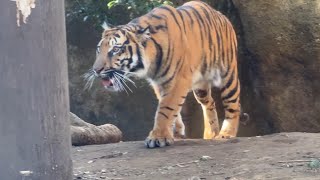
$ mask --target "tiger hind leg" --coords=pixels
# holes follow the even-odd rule
[[[176,120],[175,118],[174,129],[174,137],[177,138],[185,138],[185,126],[182,120],[182,119],[180,112],[177,116]]]
[[[212,139],[219,134],[219,124],[215,103],[211,95],[211,89],[209,85],[204,83],[203,84],[199,84],[194,87],[193,90],[194,95],[196,99],[201,106],[203,111],[204,123],[204,131],[203,138],[206,139]]]
[[[228,79],[224,86],[221,90],[221,95],[225,113],[225,118],[222,125],[219,135],[215,138],[219,139],[225,139],[229,138],[236,137],[238,129],[240,116],[240,84],[237,76],[236,73],[232,73]]]

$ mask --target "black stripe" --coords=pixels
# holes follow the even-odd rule
[[[122,44],[125,45],[126,45],[130,43],[130,41],[128,37],[125,37],[128,39]]]
[[[207,23],[206,22],[203,18],[201,14],[200,14],[198,10],[193,7],[190,8],[193,9],[194,13],[196,13],[197,16],[200,20],[204,28],[201,28],[205,31],[205,35],[206,34],[210,33],[210,30]]]
[[[157,112],[162,115],[168,119],[168,116],[164,113],[160,111],[161,112]]]
[[[183,106],[183,102],[182,104],[178,104],[178,106]]]
[[[239,112],[241,111],[233,109],[227,108],[229,109],[224,109],[227,111],[231,113]]]
[[[158,77],[160,78],[165,77],[163,76],[167,75],[168,72],[170,68],[170,63],[166,68],[164,72],[163,70],[163,73]]]
[[[220,23],[220,28],[218,29],[219,31],[219,33],[221,37],[221,43],[220,41],[221,45],[221,50],[220,52],[222,57],[221,58],[222,62],[224,62],[225,58],[225,52],[223,48],[224,47],[223,43],[224,45],[224,40],[222,39],[222,35],[224,31],[223,28],[224,23],[222,22],[221,17],[222,16],[217,16],[217,18]]]
[[[236,103],[238,99],[238,97],[235,98],[227,101],[225,101],[223,102],[228,104],[229,103]]]
[[[229,57],[230,53],[230,49],[228,47],[232,46],[231,45],[231,43],[229,42],[231,42],[229,38],[230,38],[229,35],[230,35],[229,32],[230,28],[227,27],[225,30],[225,32],[224,32],[226,36],[227,47],[225,56],[226,60],[227,63],[225,64],[229,66],[231,64],[229,63],[231,59]]]
[[[139,46],[136,44],[136,51],[138,58],[138,62],[142,62],[142,57]]]
[[[125,35],[126,34],[124,30],[123,29],[119,29],[121,33]]]
[[[180,24],[179,24],[177,19],[173,11],[167,7],[166,6],[162,6],[158,8],[163,9],[169,11],[169,12],[172,16],[174,19],[180,30],[181,32],[181,29]]]
[[[201,71],[202,74],[206,74],[205,73],[207,69],[207,63],[206,59],[207,61],[206,55],[207,54],[203,53],[201,58],[202,62]]]
[[[213,21],[214,25],[213,27],[215,30],[217,42],[216,47],[217,45],[217,50],[215,56],[216,56],[215,58],[216,60],[220,60],[221,45],[221,41],[220,36],[218,29],[219,29],[218,24],[218,22],[216,20],[216,15]]]
[[[185,24],[182,13],[180,13],[182,12],[178,10],[178,14],[179,14],[181,19],[183,23],[183,26],[185,34],[186,34],[186,29]]]
[[[193,18],[192,18],[190,13],[185,9],[180,8],[179,10],[180,10],[186,13],[189,18],[191,22],[191,26],[193,26],[194,22]]]
[[[162,97],[164,97],[168,95],[170,93],[166,93],[161,96]]]
[[[149,15],[153,18],[160,20],[162,19],[162,17],[154,14]]]
[[[198,10],[191,6],[185,6],[191,9],[193,13],[197,18],[197,21],[199,19],[202,25],[205,26],[204,20],[203,19],[201,15],[198,11]],[[200,29],[201,31],[201,26]]]
[[[191,6],[184,6],[191,9],[193,13],[196,17],[196,20],[199,27],[198,26],[199,30],[200,31],[201,31],[202,27],[203,25],[204,27],[204,23],[202,18],[195,8]],[[201,49],[203,50],[204,44],[204,39],[203,34],[204,33],[200,32],[200,37],[201,39],[202,45]],[[200,20],[201,24],[199,23],[198,19]]]
[[[174,109],[168,106],[164,106],[166,107],[160,107],[160,109],[166,109],[171,111],[175,110]]]
[[[180,60],[182,59],[178,60],[177,65],[175,68],[176,68],[172,76],[164,82],[160,85],[164,85],[163,86],[165,85],[172,81],[177,73],[181,70],[182,64],[182,60]]]
[[[155,70],[154,77],[156,76],[160,69],[162,63],[163,55],[162,47],[157,43],[155,39],[151,38],[152,42],[155,44],[156,48],[156,57]]]
[[[226,116],[225,119],[233,119],[235,117]]]
[[[199,1],[199,3],[200,3],[209,9],[212,10],[212,7],[208,4],[202,1]]]
[[[130,68],[130,64],[133,62],[132,55],[133,57],[133,53],[132,46],[128,46],[128,50],[130,55],[130,57],[125,59],[129,60],[128,61],[127,67]],[[123,61],[120,62],[123,63]]]
[[[212,49],[213,49],[213,42],[211,34],[211,30],[213,25],[211,19],[211,17],[209,13],[206,8],[205,8],[202,6],[199,7],[202,9],[206,16],[206,22],[208,22],[208,27],[210,27],[210,29],[208,31],[208,38],[209,42],[207,43],[209,43],[210,55],[209,54],[210,58],[209,57],[210,61],[209,68],[213,67],[212,66],[212,63],[214,60],[213,56],[214,52]]]
[[[122,28],[127,31],[132,31],[132,27],[127,27],[129,26]]]
[[[124,58],[125,59],[121,59],[120,62],[122,64],[125,62],[123,61],[128,61],[128,62],[132,61],[132,59]],[[119,61],[119,60],[118,59],[118,61]]]
[[[170,53],[172,57],[174,53],[174,52],[171,53],[172,50],[173,52],[173,48],[171,48],[170,37],[168,37],[168,42],[169,42],[167,50],[167,54],[166,58],[167,62],[166,60],[166,65],[165,69],[161,74],[159,77],[160,78],[165,76],[168,72],[171,66],[170,65],[172,61],[172,58],[170,57]]]
[[[229,88],[234,80],[235,80],[234,77],[234,71],[232,71],[232,73],[229,78],[228,81],[221,90],[221,92],[222,92]]]
[[[231,55],[231,60],[233,60],[234,56],[234,44],[235,46],[234,40],[232,34],[231,37],[231,41],[230,39],[231,43],[230,49],[231,47],[230,51],[231,51],[230,57]],[[232,31],[231,30],[231,32],[232,32]]]
[[[139,69],[143,69],[144,67],[142,60],[142,58],[140,50],[138,45],[136,44],[135,43],[136,47],[136,53],[138,57],[137,64],[137,65],[131,68],[130,71],[130,72],[134,72]],[[129,65],[133,63],[132,54],[131,55],[132,51],[132,50],[131,46],[127,46],[129,47],[130,56],[131,54],[130,60],[128,65]]]
[[[132,58],[133,54],[132,46],[128,46],[128,50],[130,55],[130,58]]]
[[[236,93],[238,89],[239,85],[238,87],[238,81],[236,85],[227,95],[226,95],[222,97],[222,101],[228,100],[233,97]]]
[[[182,96],[180,97],[185,99],[186,97],[187,96]]]
[[[226,68],[224,75],[223,73],[221,77],[224,79],[226,78],[229,72],[234,72],[235,68],[238,68],[234,66],[229,66],[231,65],[227,66],[227,70]]]
[[[205,8],[201,6],[200,7],[203,11],[205,14],[208,21],[210,25],[211,26],[212,26],[212,22],[209,20],[212,18],[206,8]]]
[[[154,27],[157,31],[160,30],[166,30],[168,28],[164,25],[158,25]]]
[[[136,66],[132,67],[132,69],[130,69],[130,72],[133,72],[139,69],[143,69],[144,67],[142,60],[142,56],[138,45],[136,45],[136,51],[138,58],[138,62]]]
[[[227,77],[228,73],[230,70],[230,66],[227,66],[227,69],[225,70],[225,74],[224,74],[221,76],[222,78],[223,79]]]
[[[172,116],[177,117],[179,115],[174,115]]]

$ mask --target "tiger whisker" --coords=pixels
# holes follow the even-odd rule
[[[114,78],[114,81],[112,81],[113,85],[115,90],[117,90],[121,91],[121,88],[117,80],[117,79]]]
[[[126,71],[120,70],[124,73],[136,75],[138,75],[138,73]]]
[[[136,87],[135,82],[134,82],[129,78],[124,75],[123,75],[119,73],[115,72],[115,73],[124,79],[130,82]]]
[[[92,86],[95,79],[95,77],[93,69],[89,69],[87,73],[83,74],[82,76],[86,82],[84,89],[85,90],[91,89]]]
[[[123,91],[123,88],[121,84],[117,78],[116,77],[112,78],[114,79],[114,82],[113,82],[116,90]]]
[[[130,87],[126,84],[125,80],[120,76],[119,75],[117,72],[115,75],[114,73],[115,77],[119,78],[122,83],[126,86],[131,93],[133,92]]]
[[[119,88],[122,92],[124,90],[128,95],[128,92],[121,82],[115,74],[114,78],[116,81],[117,86],[119,86]]]

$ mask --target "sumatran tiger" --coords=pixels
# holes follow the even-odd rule
[[[168,146],[174,143],[174,134],[182,136],[185,134],[185,129],[180,113],[183,104],[189,91],[192,90],[197,101],[201,104],[204,117],[204,139],[235,137],[237,135],[240,113],[240,85],[238,77],[237,60],[237,38],[232,25],[226,17],[205,3],[197,1],[191,1],[177,8],[166,5],[155,8],[147,14],[133,20],[127,24],[110,28],[106,27],[97,46],[96,59],[91,70],[86,74],[87,82],[90,86],[96,77],[101,79],[103,86],[108,90],[119,91],[128,89],[126,82],[132,82],[128,77],[132,76],[147,79],[152,86],[159,101],[153,127],[145,141],[146,147],[151,148]],[[211,86],[220,87],[222,100],[225,112],[225,117],[220,131],[215,103],[211,95]]]

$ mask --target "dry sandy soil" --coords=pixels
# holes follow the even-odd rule
[[[74,179],[140,179],[166,179],[170,180],[179,179],[185,179],[196,180],[200,179],[225,180],[246,180],[250,179],[283,180],[292,179],[307,180],[311,179],[320,180],[320,163],[316,160],[320,158],[320,134],[302,133],[281,133],[259,137],[243,137],[224,141],[188,140],[179,140],[172,146],[159,149],[145,149],[143,142],[123,142],[115,144],[75,147],[72,149],[74,170]]]

